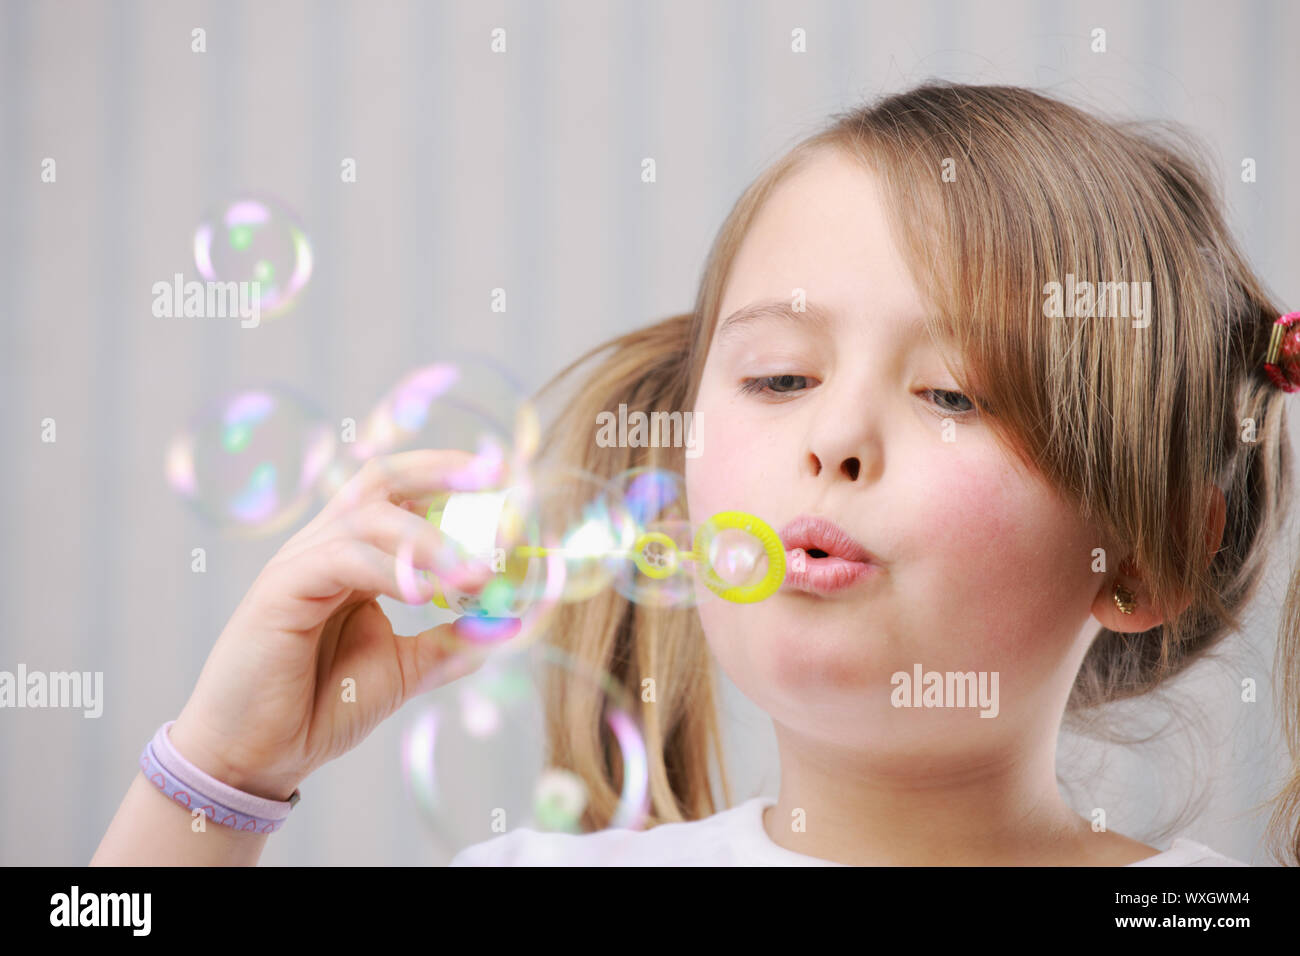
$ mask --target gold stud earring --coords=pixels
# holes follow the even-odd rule
[[[1113,590],[1113,597],[1116,605],[1120,612],[1127,615],[1132,615],[1136,606],[1135,594],[1117,581],[1114,585]]]

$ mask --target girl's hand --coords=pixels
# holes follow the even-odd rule
[[[273,800],[286,800],[312,770],[354,747],[410,697],[476,670],[482,659],[456,637],[456,623],[442,624],[415,636],[398,636],[375,598],[379,593],[405,601],[429,601],[434,590],[421,574],[410,575],[419,590],[403,594],[396,571],[399,554],[415,568],[432,569],[443,541],[437,529],[422,516],[436,492],[464,487],[475,456],[456,450],[419,450],[370,460],[326,505],[315,519],[288,541],[259,574],[214,645],[191,696],[169,732],[178,752],[210,775],[234,787]],[[469,588],[485,584],[492,572],[484,565],[477,567]],[[343,701],[343,680],[355,680],[355,702]]]

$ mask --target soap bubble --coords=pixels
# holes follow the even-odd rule
[[[360,421],[347,422],[341,436],[341,454],[329,467],[321,483],[327,497],[337,493],[369,459],[416,449],[452,449],[471,452],[474,457],[469,467],[448,477],[448,487],[466,491],[502,486],[511,474],[525,475],[540,445],[540,424],[536,408],[527,399],[524,387],[504,366],[489,357],[471,353],[451,353],[445,360],[418,367],[405,374]]]
[[[425,516],[442,533],[448,557],[439,561],[435,571],[445,604],[458,613],[492,617],[519,617],[534,601],[547,595],[545,576],[557,566],[557,560],[547,561],[539,554],[542,542],[531,485],[523,485],[508,488],[435,494]],[[491,578],[474,593],[464,593],[475,562],[493,572]]]
[[[495,359],[472,353],[460,353],[413,370],[396,383],[358,426],[356,441],[343,444],[349,455],[358,461],[415,448],[458,449],[474,452],[486,463],[496,462],[521,472],[536,453],[539,439],[537,416],[520,381]]]
[[[732,587],[751,587],[757,585],[767,574],[767,557],[763,544],[751,535],[738,529],[728,528],[720,531],[712,538],[709,549],[709,563],[719,578]]]
[[[458,624],[467,640],[493,644],[506,627],[500,619],[518,619],[521,624],[509,643],[516,648],[532,642],[550,623],[559,604],[586,600],[605,590],[625,558],[621,557],[636,530],[629,515],[609,506],[608,483],[582,470],[563,468],[533,468],[524,482],[501,489],[436,494],[425,515],[442,533],[447,550],[429,570],[408,568],[413,546],[403,548],[397,562],[399,582],[410,577],[409,593],[417,593],[415,574],[434,579],[440,588],[431,603],[464,616]],[[491,569],[490,578],[481,587],[470,589],[474,565]]]
[[[704,521],[696,532],[693,551],[704,558],[700,564],[700,576],[704,585],[725,599],[738,603],[749,603],[763,600],[777,590],[785,577],[786,565],[784,546],[777,532],[756,516],[738,511],[717,513]]]
[[[558,550],[563,559],[564,579],[561,600],[572,603],[587,600],[608,588],[627,562],[637,531],[637,524],[630,512],[611,495],[609,483],[598,476],[578,469],[561,468],[550,470],[532,478],[533,509],[538,521],[538,538],[544,546]]]
[[[566,770],[552,769],[543,772],[534,788],[532,805],[539,827],[549,831],[580,832],[580,821],[588,803],[589,796],[586,784],[579,775]]]
[[[286,387],[275,386],[241,391],[219,401],[201,413],[191,428],[171,441],[166,454],[166,473],[169,484],[213,525],[243,535],[271,534],[293,524],[313,501],[316,482],[334,455],[335,442],[332,428],[306,399]]]
[[[522,827],[548,832],[592,833],[600,810],[609,815],[607,827],[642,828],[648,811],[648,772],[644,740],[631,696],[609,675],[548,644],[538,643],[521,652],[493,652],[475,673],[430,692],[404,728],[402,742],[403,779],[440,849],[451,856],[465,847]],[[556,765],[546,730],[544,694],[564,699],[569,720],[591,720],[591,727],[569,725],[569,734],[600,733],[608,742],[616,764],[617,795],[592,794],[584,781],[569,768]],[[579,700],[589,700],[589,708],[578,708]]]
[[[640,467],[625,471],[609,482],[613,510],[626,512],[634,523],[635,531],[629,546],[629,558],[618,565],[613,583],[619,594],[639,604],[658,607],[692,607],[711,592],[697,584],[695,564],[687,558],[693,547],[693,534],[688,518],[684,480],[680,474],[664,469]],[[635,551],[638,543],[642,545],[639,562]]]
[[[199,224],[194,237],[195,268],[208,281],[259,282],[259,315],[264,318],[274,317],[288,310],[309,279],[312,271],[312,252],[304,232],[293,216],[280,204],[264,199],[244,198],[229,203]]]
[[[687,608],[716,593],[742,604],[760,600],[774,592],[784,578],[784,550],[778,535],[759,518],[739,512],[722,512],[693,529],[688,519],[682,475],[662,469],[643,467],[627,470],[610,481],[577,469],[533,470],[525,483],[502,490],[436,496],[427,516],[438,525],[454,554],[437,574],[449,605],[459,612],[495,617],[514,616],[545,595],[546,603],[585,601],[612,587],[626,599],[645,606]],[[454,593],[473,576],[469,568],[474,561],[496,564],[494,578],[474,596]]]

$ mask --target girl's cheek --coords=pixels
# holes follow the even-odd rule
[[[752,497],[752,488],[760,483],[758,477],[774,452],[756,441],[751,429],[743,427],[736,420],[735,411],[723,403],[698,403],[695,410],[700,416],[701,430],[700,454],[694,458],[687,458],[684,470],[689,508],[693,526],[718,511],[736,509],[755,510],[760,501]]]
[[[763,512],[778,505],[785,497],[781,493],[794,473],[801,431],[796,422],[778,420],[746,399],[723,394],[717,385],[703,389],[695,410],[700,416],[702,438],[700,456],[687,460],[685,468],[692,512],[707,516],[721,510],[749,510],[770,521],[776,517]]]
[[[898,571],[945,603],[944,595],[978,613],[1006,618],[1012,607],[1033,604],[1046,608],[1069,601],[1078,587],[1077,569],[1087,569],[1091,549],[1074,513],[1038,479],[1010,466],[998,449],[982,437],[940,445],[935,434],[927,432],[891,442],[885,453],[891,457],[879,488],[862,488],[863,512],[845,519],[868,547],[898,563]],[[745,421],[744,411],[708,389],[697,404],[705,423],[702,455],[686,461],[685,474],[692,525],[720,510],[750,510],[771,521],[783,516],[762,513],[776,507],[801,510],[785,483],[793,471],[786,457],[796,454],[778,427],[757,430]]]
[[[713,458],[708,455],[703,455],[687,464],[685,473],[688,510],[692,536],[697,531],[700,524],[708,517],[720,511],[741,507],[736,502],[739,497],[735,476],[728,477],[725,471],[717,467]]]
[[[935,612],[953,621],[964,621],[955,628],[972,658],[1001,662],[1057,652],[1053,622],[1068,621],[1085,612],[1095,580],[1090,573],[1091,540],[1074,511],[1037,480],[999,468],[1002,462],[991,459],[951,470],[952,485],[927,484],[922,491],[929,505],[909,509],[916,522],[908,537],[915,543],[933,542],[933,553],[918,562],[929,569],[925,576],[936,589]],[[1075,630],[1073,623],[1060,636],[1067,641]]]
[[[987,565],[991,559],[1017,549],[1027,530],[1015,490],[1008,487],[1003,478],[991,473],[979,462],[963,462],[959,459],[945,464],[939,460],[915,472],[913,481],[900,485],[907,497],[895,513],[908,519],[907,535],[915,542],[932,542],[937,556],[945,563],[970,571]]]

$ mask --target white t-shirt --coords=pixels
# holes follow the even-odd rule
[[[772,842],[762,824],[763,810],[776,802],[761,795],[702,820],[662,824],[647,830],[611,829],[584,835],[540,832],[523,827],[463,849],[452,860],[450,866],[835,866],[842,864],[790,851]],[[1169,849],[1128,866],[1249,866],[1188,838],[1176,838]]]

